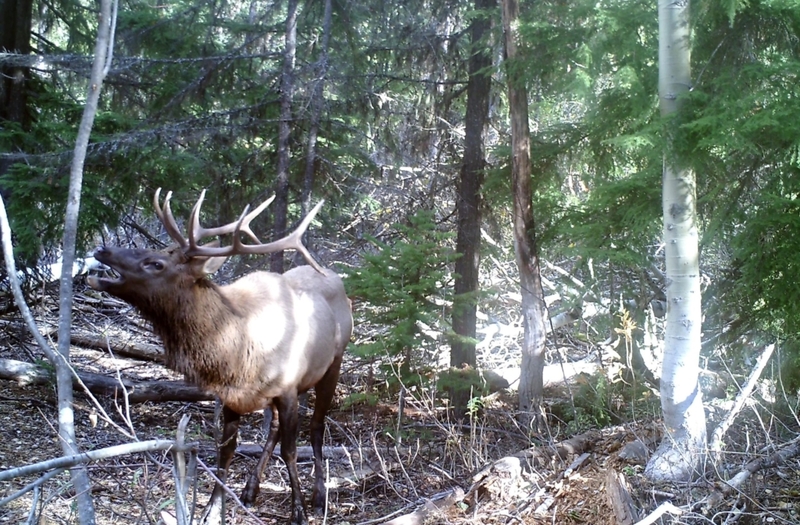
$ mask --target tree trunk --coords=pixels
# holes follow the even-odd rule
[[[3,15],[0,19],[0,51],[14,53],[25,55],[31,52],[30,40],[32,19],[32,0],[0,0],[0,11]],[[18,123],[23,129],[27,129],[30,119],[30,114],[27,108],[27,83],[29,79],[29,68],[15,65],[1,65],[0,69],[2,76],[0,80],[0,119]]]
[[[27,96],[29,88],[30,75],[29,68],[3,64],[0,68],[0,123],[7,122],[15,123],[24,131],[28,131],[31,123],[31,114],[28,109]],[[0,51],[21,54],[29,54],[31,50],[30,42],[32,18],[32,0],[0,0]],[[22,146],[17,139],[10,139],[10,143],[0,144],[0,149],[7,151],[13,151]],[[0,158],[0,177],[4,176],[14,163],[10,159]],[[9,197],[4,188],[0,188],[7,201]]]
[[[63,270],[60,281],[59,316],[59,360],[55,362],[58,391],[59,436],[65,455],[74,455],[80,452],[77,445],[74,427],[72,372],[69,366],[70,356],[70,333],[72,324],[73,282],[71,273],[68,269],[73,267],[74,262],[84,163],[94,119],[97,112],[101,88],[111,60],[113,45],[113,29],[116,22],[117,0],[101,0],[95,54],[88,86],[86,102],[79,128],[71,164],[63,242]],[[85,465],[71,468],[71,477],[77,496],[78,517],[82,525],[95,524],[95,515],[91,493],[91,485]]]
[[[509,111],[511,120],[512,146],[513,224],[516,260],[520,275],[521,293],[521,304],[524,328],[519,396],[520,422],[527,427],[536,422],[536,427],[540,427],[540,407],[543,394],[543,374],[546,336],[545,323],[546,308],[541,280],[532,204],[530,146],[527,94],[524,84],[516,73],[514,67],[506,67],[505,71],[508,79]],[[517,26],[519,11],[518,0],[503,0],[502,5],[505,42],[506,66],[513,64],[517,54],[517,42],[520,38]]]
[[[650,479],[660,481],[688,481],[700,473],[706,444],[706,427],[701,393],[698,386],[698,368],[701,345],[701,300],[697,222],[695,202],[695,176],[671,150],[672,135],[679,126],[670,122],[666,143],[663,182],[663,209],[667,304],[665,344],[661,383],[661,403],[667,433],[659,448],[648,463],[645,472]],[[679,114],[682,95],[690,88],[690,33],[688,0],[659,0],[659,93],[662,116]]]
[[[304,176],[301,202],[302,206],[301,216],[305,216],[311,208],[311,195],[314,183],[317,157],[317,140],[324,99],[324,89],[328,68],[328,49],[331,29],[332,7],[332,0],[325,0],[323,27],[323,32],[321,44],[320,58],[317,67],[318,72],[311,101],[312,111],[308,135],[306,164]]]
[[[483,182],[485,165],[484,140],[488,119],[491,78],[485,71],[491,64],[491,47],[482,41],[488,37],[492,25],[489,17],[481,15],[473,18],[470,28],[471,36],[471,54],[469,60],[469,78],[467,90],[467,106],[465,120],[464,156],[460,174],[459,196],[457,202],[458,225],[457,230],[456,251],[460,256],[455,263],[454,301],[452,322],[454,333],[451,342],[451,366],[457,368],[467,365],[474,368],[476,364],[476,330],[477,296],[479,288],[480,238],[481,217],[480,210],[480,193]],[[471,392],[456,386],[450,393],[456,416],[463,418]],[[497,0],[475,0],[475,10],[479,12],[490,9]]]
[[[287,224],[290,158],[290,138],[292,115],[292,104],[294,88],[294,73],[296,54],[297,0],[288,0],[287,12],[284,62],[281,78],[280,111],[278,138],[277,173],[275,188],[275,199],[273,207],[274,227],[274,235],[277,240],[286,234]],[[283,273],[284,265],[284,251],[271,254],[270,270],[277,273]]]

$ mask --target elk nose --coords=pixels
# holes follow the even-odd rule
[[[104,246],[101,246],[96,249],[93,256],[97,261],[103,262],[103,259],[109,257],[111,254],[111,249]]]

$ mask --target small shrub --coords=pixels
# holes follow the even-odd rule
[[[377,333],[368,342],[354,346],[353,353],[367,360],[380,360],[384,379],[394,385],[399,380],[408,385],[418,384],[423,377],[429,376],[436,364],[439,342],[429,333],[439,328],[449,300],[448,267],[454,259],[454,254],[446,244],[451,235],[437,230],[432,211],[422,210],[409,217],[408,224],[396,224],[397,236],[393,243],[384,243],[372,237],[371,241],[378,251],[365,254],[363,267],[347,270],[346,285],[350,296],[355,297],[363,303],[363,307],[357,309],[358,322],[375,327]]]

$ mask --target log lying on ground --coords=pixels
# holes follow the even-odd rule
[[[516,483],[523,472],[529,471],[533,467],[540,467],[544,464],[564,460],[571,456],[579,456],[561,473],[561,477],[566,477],[586,463],[589,457],[587,453],[599,442],[604,432],[593,430],[553,445],[532,447],[502,458],[484,467],[472,477],[472,485],[465,493],[459,486],[439,495],[435,502],[430,502],[413,512],[385,522],[390,516],[381,521],[388,525],[420,525],[436,511],[443,511],[455,504],[464,501],[474,506],[481,495],[494,493],[500,497],[509,496],[508,487]],[[556,500],[552,495],[547,500],[547,506]],[[528,504],[534,500],[528,497]]]
[[[121,337],[112,338],[105,334],[98,334],[93,332],[73,331],[70,337],[72,345],[104,351],[110,350],[113,354],[127,357],[160,362],[163,357],[163,346],[144,342],[123,341]],[[24,324],[16,321],[8,321],[0,319],[0,327],[23,331],[27,330]],[[57,333],[54,327],[47,325],[40,325],[40,330],[45,337],[57,338]]]
[[[164,353],[162,346],[146,343],[138,343],[122,341],[118,338],[111,341],[107,335],[101,335],[86,333],[73,332],[71,335],[71,344],[83,347],[97,349],[105,351],[110,349],[112,353],[123,356],[155,361],[161,361]]]
[[[384,525],[423,525],[427,520],[438,512],[443,511],[464,499],[464,491],[459,486],[452,489],[426,500],[422,506],[413,512],[398,517],[384,523]]]
[[[625,476],[617,472],[612,468],[608,468],[606,479],[606,494],[610,504],[615,514],[616,522],[620,525],[632,525],[639,521],[638,509],[636,507],[630,494],[630,488]]]
[[[707,498],[704,506],[707,510],[712,511],[729,495],[738,492],[746,480],[755,473],[763,469],[777,467],[800,455],[800,436],[783,445],[780,449],[768,456],[761,457],[748,462],[741,471],[740,471],[728,481],[723,480],[724,484],[721,488],[716,490]]]
[[[578,361],[561,364],[545,365],[543,372],[543,380],[544,388],[549,388],[561,385],[573,383],[576,377],[583,373],[592,375],[599,370],[599,364],[595,358]],[[494,391],[506,388],[516,389],[520,377],[521,371],[519,367],[511,367],[488,370],[482,370],[482,374],[489,385],[490,391]]]
[[[602,431],[592,430],[555,444],[547,446],[537,446],[522,450],[512,455],[504,457],[488,465],[471,477],[473,483],[467,494],[467,499],[488,479],[501,473],[501,477],[514,478],[532,467],[536,468],[551,462],[555,458],[562,460],[574,455],[579,455],[587,451],[601,439]]]
[[[123,379],[122,383],[128,392],[128,399],[130,403],[174,401],[190,402],[197,401],[213,400],[214,396],[192,385],[177,381],[145,381],[139,382]],[[23,385],[36,385],[49,384],[54,381],[51,372],[45,368],[31,363],[6,359],[0,359],[0,379],[15,381]],[[76,371],[81,382],[93,393],[97,395],[123,397],[122,386],[116,378],[94,373]],[[78,380],[74,380],[75,386],[79,388]]]

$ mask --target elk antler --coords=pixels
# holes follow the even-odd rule
[[[275,198],[275,196],[270,197],[250,213],[247,213],[249,205],[245,208],[243,216],[238,220],[223,226],[212,228],[205,228],[200,225],[199,220],[199,213],[205,194],[206,190],[204,189],[192,210],[188,227],[190,248],[195,249],[199,247],[195,243],[204,237],[217,236],[232,233],[236,233],[237,238],[240,231],[245,233],[256,242],[260,244],[262,243],[252,231],[249,226],[250,221],[259,215]]]
[[[170,208],[170,200],[173,192],[168,191],[164,201],[163,210],[160,204],[160,198],[161,188],[159,187],[155,193],[153,202],[156,214],[164,226],[171,238],[180,245],[184,249],[188,247],[187,239],[184,238],[179,229]]]
[[[169,205],[171,191],[165,198],[163,210],[159,204],[160,187],[154,198],[156,213],[170,235],[181,247],[188,256],[226,256],[242,254],[265,254],[278,252],[288,249],[293,249],[301,253],[309,264],[320,273],[324,273],[322,267],[315,261],[302,242],[302,236],[323,204],[323,199],[311,210],[293,232],[278,240],[268,243],[262,243],[249,227],[249,223],[265,209],[274,199],[274,195],[248,214],[249,206],[247,206],[238,221],[214,228],[203,228],[199,222],[199,213],[205,194],[204,189],[192,210],[188,227],[188,239],[184,238],[180,232]],[[233,234],[232,245],[224,247],[197,245],[198,241],[205,237],[229,234]],[[242,243],[240,233],[245,233],[258,244],[249,245]]]

